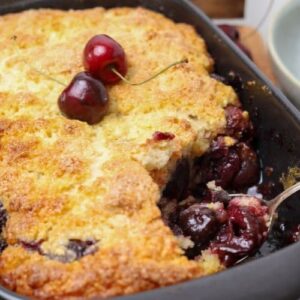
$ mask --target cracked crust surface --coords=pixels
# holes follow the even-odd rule
[[[224,109],[227,105],[239,103],[233,89],[209,77],[214,64],[208,53],[204,42],[189,25],[175,23],[159,14],[140,8],[120,8],[108,10],[97,8],[83,11],[34,10],[0,17],[0,179],[0,197],[9,217],[3,232],[8,246],[0,256],[0,282],[7,287],[22,294],[39,299],[66,299],[121,295],[169,285],[218,271],[223,267],[214,255],[205,252],[199,261],[188,261],[170,229],[164,225],[157,205],[160,195],[176,164],[183,157],[195,157],[205,153],[214,137],[223,132],[226,123]],[[63,87],[41,75],[38,70],[68,84],[74,75],[83,70],[81,58],[85,43],[93,36],[102,32],[113,37],[125,48],[129,66],[128,79],[140,81],[172,62],[187,58],[190,62],[176,67],[143,86],[133,87],[122,83],[109,88],[110,106],[108,115],[99,124],[92,126],[62,117],[56,102]],[[72,260],[72,251],[66,247],[70,240],[94,240],[96,251],[79,259]],[[153,132],[169,132],[175,135],[174,140],[156,141],[153,137]],[[40,243],[40,251],[29,251],[23,243]]]

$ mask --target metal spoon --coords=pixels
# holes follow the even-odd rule
[[[299,191],[300,191],[300,182],[299,182],[294,185],[290,187],[277,196],[271,200],[268,201],[266,200],[261,199],[262,203],[266,205],[268,207],[269,219],[268,223],[267,225],[268,229],[267,233],[269,233],[273,225],[277,215],[277,210],[280,205],[287,199],[292,195]],[[230,197],[253,197],[253,196],[242,194],[230,194]]]
[[[269,213],[269,219],[267,224],[267,236],[271,230],[275,220],[277,216],[277,210],[280,205],[287,199],[292,195],[299,191],[300,191],[300,182],[299,182],[284,191],[273,199],[268,201],[261,199],[262,203],[266,205],[268,207]],[[253,197],[253,196],[242,194],[230,194],[230,197]],[[245,261],[249,256],[245,256],[239,260],[235,263],[236,265],[241,263]]]

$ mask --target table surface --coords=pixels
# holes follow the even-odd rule
[[[243,27],[239,27],[239,30],[241,38],[242,43],[250,50],[252,55],[253,55],[253,59],[256,64],[263,72],[273,83],[277,84],[277,82],[274,74],[272,68],[271,61],[267,47],[260,34],[252,28],[245,26],[241,26]]]
[[[266,36],[266,32],[268,25],[273,13],[281,7],[283,0],[269,0],[265,1],[257,0],[191,0],[197,5],[205,11],[209,16],[217,19],[222,18],[221,22],[232,24],[240,24],[239,29],[242,43],[250,50],[254,61],[257,65],[265,74],[268,78],[276,84],[277,83],[273,72],[269,55],[265,42]],[[272,9],[269,10],[269,14],[265,21],[260,28],[260,32],[255,31],[253,27],[260,23],[262,18],[270,8],[271,1],[273,1]],[[247,25],[252,23],[252,27]]]

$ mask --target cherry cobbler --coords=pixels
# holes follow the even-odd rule
[[[248,114],[242,107],[234,88],[223,78],[213,73],[213,61],[206,49],[205,43],[191,26],[174,22],[159,14],[142,8],[120,8],[108,10],[98,8],[80,11],[32,10],[0,17],[0,200],[0,283],[7,288],[35,299],[84,299],[97,296],[104,297],[128,294],[174,284],[220,271],[255,253],[267,236],[268,209],[255,197],[232,196],[231,193],[244,192],[259,181],[260,171],[259,160],[253,148],[254,129]]]

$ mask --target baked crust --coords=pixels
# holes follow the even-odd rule
[[[169,179],[178,160],[187,156],[192,158],[203,154],[217,135],[224,132],[226,122],[224,108],[230,104],[238,104],[237,97],[232,88],[213,79],[208,75],[214,65],[204,43],[191,26],[175,23],[161,15],[142,8],[120,8],[108,10],[96,9],[78,11],[38,10],[3,16],[0,20],[0,93],[0,177],[0,189],[1,201],[9,215],[3,234],[8,246],[0,256],[0,283],[15,291],[39,299],[67,299],[122,295],[172,284],[218,271],[223,268],[217,257],[207,252],[197,261],[189,261],[184,255],[175,236],[163,222],[157,205],[162,190]],[[128,77],[133,81],[140,81],[172,62],[186,57],[190,62],[176,67],[143,86],[134,87],[121,83],[108,89],[111,101],[109,113],[102,122],[93,126],[63,117],[58,109],[57,100],[63,87],[39,74],[39,70],[65,83],[83,69],[81,59],[83,47],[92,36],[104,32],[119,41],[127,53],[129,68]],[[77,259],[67,245],[70,240],[93,241],[93,252]],[[152,137],[155,131],[172,132],[176,139],[158,142]],[[24,246],[35,242],[33,249]]]

